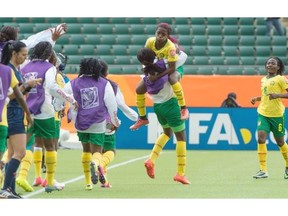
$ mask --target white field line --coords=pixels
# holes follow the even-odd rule
[[[123,166],[127,164],[132,163],[136,161],[144,159],[149,157],[150,153],[149,155],[144,156],[133,159],[120,163],[112,165],[107,168],[107,170],[113,169],[118,167]],[[36,191],[30,193],[24,196],[21,197],[25,198],[29,198],[34,196],[43,192],[45,192],[45,189],[43,188],[41,189],[40,189]],[[63,182],[65,185],[71,183],[78,181],[82,179],[84,179],[84,175],[82,175],[77,177],[64,182]]]

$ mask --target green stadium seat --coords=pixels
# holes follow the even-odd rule
[[[111,49],[111,45],[107,45],[99,44],[101,45],[96,45],[96,55],[100,56],[101,55],[108,55],[112,54]]]
[[[180,46],[183,45],[187,45],[191,46],[193,41],[193,36],[189,35],[178,35],[178,38],[177,39]]]
[[[121,68],[121,74],[140,74],[139,69],[140,67],[139,66],[131,65],[122,65]]]
[[[90,23],[94,23],[95,22],[93,17],[78,17],[78,23],[86,24],[87,22],[87,24]]]
[[[249,26],[254,26],[255,18],[251,17],[240,17],[239,20],[239,25],[242,26],[246,25]]]
[[[261,46],[271,46],[272,44],[272,38],[268,36],[261,35],[257,35],[259,36],[256,36],[255,43],[256,46],[260,45]]]
[[[191,47],[189,44],[188,46],[184,45],[180,45],[180,49],[184,51],[188,56],[193,54],[192,53]]]
[[[226,65],[240,65],[240,58],[237,56],[226,56],[225,59]]]
[[[272,45],[276,45],[287,46],[287,37],[285,36],[274,35],[272,38]]]
[[[255,57],[240,56],[240,61],[242,65],[255,65],[256,63],[255,59],[253,58]]]
[[[208,44],[208,37],[207,37],[204,35],[194,35],[192,43],[192,45],[203,46],[207,46]]]
[[[239,35],[241,36],[246,35],[250,35],[254,36],[256,31],[254,26],[249,26],[243,25],[245,26],[240,26],[239,29]]]
[[[205,26],[206,24],[206,18],[196,18],[192,17],[191,20],[192,25],[201,25]]]
[[[264,35],[265,37],[266,33],[267,29],[266,30],[266,25],[264,26],[260,25],[262,26],[258,26],[256,27],[255,36]]]
[[[14,20],[14,22],[19,24],[24,23],[30,23],[31,21],[30,17],[15,17]]]
[[[110,20],[110,18],[108,17],[97,17],[95,18],[94,19],[94,23],[101,24],[107,24],[111,23]]]
[[[189,57],[187,58],[185,64],[183,65],[193,65],[194,63],[194,58],[192,54],[187,56]]]
[[[199,35],[203,36],[206,35],[206,26],[204,25],[193,25],[192,23],[192,35],[194,36]]]
[[[199,74],[197,73],[199,68],[198,66],[192,65],[185,65],[184,63],[183,67],[184,69],[184,74],[195,75]]]
[[[194,65],[209,65],[209,60],[208,56],[194,56]]]
[[[258,71],[257,67],[253,66],[244,66],[243,75],[258,75]]]
[[[202,46],[198,45],[200,46],[192,46],[191,52],[194,57],[199,56],[207,56],[207,46]]]
[[[97,34],[97,26],[98,26],[97,24],[89,23],[84,23],[82,26],[82,30],[83,34]]]
[[[82,55],[94,55],[96,54],[95,50],[95,46],[90,44],[83,44],[81,45],[80,46],[79,53]]]
[[[131,38],[131,45],[142,45],[144,46],[146,42],[146,40],[149,38],[145,35],[132,35]]]
[[[62,19],[61,23],[67,23],[69,26],[69,24],[73,24],[78,23],[78,18],[76,17],[62,17]]]
[[[131,35],[136,34],[146,34],[145,29],[145,25],[139,24],[141,25],[137,24],[131,24],[130,27],[130,34],[133,34]]]
[[[30,23],[19,23],[19,29],[20,29],[19,33],[24,34],[31,34],[31,35],[35,33],[34,28],[34,24]]]
[[[79,52],[79,45],[70,44],[66,44],[64,45],[63,46],[63,54],[68,55],[77,55],[81,54]]]
[[[138,51],[145,46],[141,45],[128,45],[128,50],[127,50],[129,55],[137,55]]]
[[[45,23],[46,22],[46,18],[42,17],[31,17],[30,20],[30,22],[35,24],[38,23]]]
[[[7,23],[12,22],[10,23],[14,22],[14,18],[12,17],[0,17],[0,23]]]
[[[223,35],[231,35],[238,36],[239,34],[239,30],[238,26],[230,25],[232,26],[228,25],[227,26],[223,26]]]
[[[100,34],[114,34],[114,24],[99,24],[97,28],[97,33]]]
[[[83,26],[82,24],[74,23],[68,23],[70,24],[66,24],[68,25],[68,30],[66,31],[70,33],[68,34],[81,34],[82,32],[82,26]]]
[[[138,17],[127,17],[125,23],[130,24],[142,24],[142,18]]]
[[[188,25],[177,25],[175,29],[175,34],[182,35],[190,35],[192,34],[191,29],[192,28]]]
[[[224,27],[226,25],[232,25],[237,26],[238,24],[239,19],[235,17],[223,17],[223,23]]]
[[[79,45],[81,44],[85,44],[85,35],[83,34],[71,34],[70,39],[70,44],[75,44]]]
[[[126,55],[128,54],[127,49],[127,45],[122,45],[118,44],[114,45],[116,44],[112,45],[112,49],[111,51],[113,55]]]
[[[258,66],[258,73],[261,75],[267,75],[267,72],[265,66],[264,68],[264,64],[263,66]]]
[[[130,56],[130,60],[131,64],[137,65],[141,65],[141,64],[137,58],[137,56]]]
[[[101,44],[106,44],[111,45],[116,44],[116,35],[114,34],[110,35],[112,34],[104,34],[106,35],[102,35],[101,40]]]
[[[238,56],[238,46],[225,46],[221,47],[223,48],[223,55],[226,56]]]
[[[256,21],[256,25],[258,26],[261,25],[266,26],[266,22],[264,17],[257,17],[255,23]]]
[[[122,56],[116,56],[115,60],[115,64],[119,64],[123,65],[128,64],[126,65],[131,64],[130,57],[125,55],[120,55]]]
[[[70,42],[70,35],[69,34],[65,34],[63,35],[57,40],[57,44],[69,44]]]
[[[126,18],[124,17],[111,17],[110,20],[111,23],[114,24],[125,24],[126,20]]]
[[[62,18],[60,17],[47,17],[46,19],[46,23],[54,23],[58,24],[62,23]]]
[[[117,58],[113,55],[101,55],[100,58],[101,59],[105,61],[108,65],[113,64],[115,64],[115,58]],[[110,70],[110,66],[108,66],[109,71]]]
[[[208,38],[208,43],[209,45],[213,45],[222,46],[222,45],[224,42],[224,40],[222,36],[220,35],[209,35]]]
[[[147,25],[149,24],[145,25],[145,34],[149,35],[153,35],[154,36],[156,31],[156,27],[158,26],[154,25]]]
[[[79,65],[77,64],[67,64],[64,71],[65,74],[78,74],[80,69],[79,70]]]
[[[287,47],[285,46],[277,45],[273,45],[272,48],[271,55],[273,56],[282,57],[286,57],[287,59]]]
[[[217,75],[228,75],[228,66],[218,66],[217,68],[218,70],[216,72]]]
[[[119,34],[124,34],[128,35],[130,32],[130,25],[128,24],[115,24],[114,33],[118,35]]]
[[[239,45],[242,46],[254,46],[255,44],[255,37],[250,35],[243,35],[239,37]]]
[[[116,44],[125,45],[131,44],[131,37],[128,35],[117,35],[116,40]]]
[[[245,69],[241,66],[236,66],[238,67],[228,67],[228,69],[227,74],[230,75],[243,75],[243,70]]]
[[[210,66],[200,66],[197,73],[200,75],[213,75],[215,74],[217,70],[216,67]]]
[[[207,23],[207,25],[214,25],[221,26],[222,24],[222,18],[220,17],[207,17],[207,21],[206,19]]]
[[[266,61],[267,61],[268,57],[268,56],[263,57],[265,56],[256,56],[256,61],[258,66],[264,66]],[[265,72],[266,74],[266,71]]]
[[[173,23],[173,18],[169,17],[159,17],[158,19],[158,23],[168,23],[170,25],[174,24]]]
[[[255,55],[258,56],[267,56],[267,57],[271,55],[271,47],[269,46],[256,46],[255,49]]]
[[[224,57],[220,56],[210,56],[210,64],[213,65],[224,65],[225,64],[225,60]]]
[[[62,48],[64,47],[60,44],[58,44],[56,43],[53,47],[54,51],[57,53],[62,53]]]
[[[68,64],[75,64],[79,65],[81,60],[83,57],[79,55],[68,55]]]
[[[34,32],[38,33],[39,32],[47,29],[51,27],[52,27],[52,25],[48,23],[38,23],[34,24]]]
[[[87,34],[85,38],[85,44],[92,44],[94,45],[99,44],[101,43],[101,39],[102,35],[94,34]]]
[[[224,38],[224,44],[222,45],[229,46],[238,46],[239,44],[239,37],[236,35],[225,35]]]
[[[239,46],[239,55],[242,56],[250,56],[254,57],[255,52],[254,47],[248,46]]]
[[[191,23],[191,18],[185,17],[174,17],[174,24],[177,25],[190,25]]]
[[[207,52],[208,56],[221,56],[222,54],[222,47],[221,45],[219,46],[207,46]]]
[[[121,66],[119,65],[109,65],[109,73],[112,74],[121,74],[122,70]]]
[[[207,25],[207,34],[208,36],[213,35],[221,35],[223,34],[223,30],[221,26],[219,25]]]
[[[158,23],[158,18],[150,17],[145,17],[143,18],[142,19],[142,23],[145,24],[154,24],[156,28],[156,24]]]

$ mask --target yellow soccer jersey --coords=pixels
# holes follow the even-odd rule
[[[56,82],[59,86],[60,88],[64,88],[65,84],[64,78],[63,78],[61,74],[57,73],[56,78]],[[60,121],[60,119],[58,113],[59,112],[55,112],[55,121]]]
[[[259,114],[260,114],[267,117],[279,117],[283,116],[285,109],[285,107],[283,103],[281,98],[270,100],[268,94],[271,93],[281,94],[286,93],[286,89],[288,89],[288,81],[285,77],[285,76],[278,75],[276,76],[271,78],[263,77],[261,80],[261,101],[259,105],[257,110]]]
[[[2,115],[2,122],[1,120],[0,125],[4,126],[8,126],[7,115],[7,104],[9,103],[5,102],[5,104],[3,108]],[[10,86],[12,89],[19,83],[15,75],[13,70],[11,70],[11,81]]]
[[[167,42],[164,47],[158,50],[155,46],[156,41],[156,37],[149,37],[146,42],[145,47],[152,49],[156,54],[156,55],[159,60],[164,58],[166,60],[169,62],[176,62],[178,59],[178,55],[176,52],[176,48],[174,43],[168,39]]]

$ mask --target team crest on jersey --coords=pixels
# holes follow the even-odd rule
[[[170,56],[175,56],[176,54],[176,50],[172,49],[171,51],[170,49]]]

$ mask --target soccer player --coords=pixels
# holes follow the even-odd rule
[[[288,81],[283,74],[285,70],[284,64],[280,58],[276,57],[269,57],[265,63],[265,68],[267,72],[267,75],[261,79],[261,96],[251,98],[250,102],[254,105],[257,101],[261,101],[257,109],[258,115],[258,124],[257,128],[258,144],[257,148],[258,150],[258,157],[260,168],[260,170],[252,177],[257,179],[262,178],[268,178],[267,163],[267,149],[266,142],[268,134],[272,132],[285,162],[284,179],[288,179],[288,148],[287,144],[284,139],[285,127],[285,107],[281,99],[282,98],[288,98]]]
[[[150,75],[154,75],[159,70],[155,70],[157,64],[159,68],[163,68],[163,61],[156,62],[153,66],[153,64],[147,64],[147,62],[151,62],[156,54],[150,49],[148,48],[143,48],[138,52],[137,57],[139,61],[144,64],[149,66],[143,70],[144,76],[141,82],[145,84],[147,91],[151,96],[154,103],[153,107],[158,120],[162,127],[164,132],[158,137],[155,143],[149,158],[144,162],[147,173],[150,178],[155,178],[154,167],[156,160],[159,156],[161,152],[172,135],[175,134],[177,141],[176,145],[177,167],[177,172],[173,179],[178,182],[185,184],[190,184],[189,180],[185,177],[186,165],[186,143],[185,122],[181,119],[180,112],[180,107],[177,100],[175,96],[172,88],[168,80],[168,74],[164,75],[159,79],[154,82],[150,82],[149,77]]]
[[[186,104],[183,91],[182,86],[179,81],[181,76],[183,75],[183,70],[179,74],[175,69],[180,66],[179,64],[176,68],[176,64],[179,58],[178,50],[173,42],[169,38],[171,32],[171,28],[168,24],[164,25],[165,24],[161,23],[157,25],[155,36],[148,38],[146,42],[145,47],[152,49],[156,54],[158,60],[163,59],[167,62],[167,67],[165,71],[156,75],[150,75],[149,77],[150,81],[154,81],[158,79],[167,74],[169,75],[169,81],[178,100],[178,102],[181,108],[180,113],[181,111],[181,119],[186,120],[189,116],[189,112],[186,106]],[[145,105],[145,91],[138,85],[136,89],[136,101],[138,112],[140,117],[135,124],[130,127],[131,130],[135,130],[144,125],[150,124],[148,118],[147,120]],[[184,60],[179,61],[178,63],[184,64],[185,60],[186,60],[187,56],[183,51],[182,56]]]

